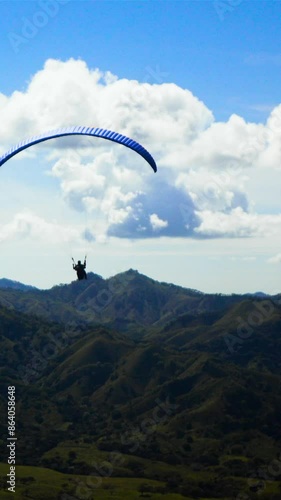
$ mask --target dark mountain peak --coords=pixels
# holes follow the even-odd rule
[[[0,279],[0,288],[10,288],[24,291],[31,290],[39,290],[35,287],[30,285],[27,285],[17,281],[4,278]]]
[[[153,281],[152,279],[138,272],[138,271],[131,268],[129,270],[121,272],[114,276],[110,278],[110,279],[118,277],[120,278],[132,280],[135,279],[145,278],[145,279]]]
[[[125,274],[129,274],[133,275],[131,274],[136,275],[138,275],[142,274],[138,272],[138,271],[131,268],[129,270],[125,272]]]
[[[106,281],[110,284],[117,284],[124,287],[130,286],[132,288],[141,288],[145,286],[156,285],[160,285],[160,283],[149,277],[137,271],[138,270],[129,269],[129,270],[119,273],[116,275],[111,277]]]

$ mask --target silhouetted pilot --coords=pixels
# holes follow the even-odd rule
[[[73,263],[73,268],[77,273],[78,280],[80,280],[87,279],[87,275],[85,270],[86,266],[86,257],[85,259],[83,265],[79,259],[77,264]]]

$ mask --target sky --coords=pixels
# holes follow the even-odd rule
[[[132,268],[158,281],[167,282],[209,293],[243,293],[261,291],[272,294],[281,292],[281,46],[281,5],[279,0],[87,0],[53,0],[25,1],[1,0],[0,5],[1,28],[0,37],[0,157],[12,146],[29,137],[62,127],[77,125],[109,129],[132,138],[148,150],[157,163],[158,170],[155,174],[144,159],[126,147],[93,137],[65,137],[34,146],[13,157],[0,168],[0,276],[46,289],[76,279],[71,263],[87,256],[87,270],[107,278]]]

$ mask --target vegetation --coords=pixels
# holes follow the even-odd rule
[[[132,270],[107,280],[92,274],[87,282],[59,286],[47,291],[11,289],[0,290],[0,407],[2,416],[7,413],[7,385],[16,385],[17,423],[17,499],[126,499],[147,498],[169,500],[214,498],[245,500],[255,498],[271,500],[280,498],[281,462],[280,450],[281,432],[279,421],[281,410],[280,380],[281,376],[280,339],[281,310],[279,297],[205,295],[199,292],[153,281]],[[6,446],[7,426],[3,417],[0,427],[3,497],[11,493],[6,490],[7,450]]]

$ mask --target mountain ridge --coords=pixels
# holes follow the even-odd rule
[[[131,268],[126,271],[123,271],[107,278],[104,278],[100,275],[96,273],[90,272],[88,274],[88,278],[94,276],[100,279],[105,282],[113,279],[118,278],[124,277],[126,281],[128,276],[139,276],[160,284],[192,291],[199,294],[210,295],[222,295],[227,296],[234,295],[264,297],[270,297],[271,295],[266,293],[262,291],[250,292],[236,293],[232,292],[228,293],[216,292],[204,292],[197,289],[190,288],[182,285],[178,285],[171,282],[168,282],[156,280],[145,275],[134,269]],[[39,290],[47,292],[59,287],[66,287],[73,284],[77,282],[77,280],[74,280],[69,283],[62,283],[54,285],[50,288],[46,289],[23,283],[22,282],[3,277],[4,278],[0,278],[0,288],[10,288],[22,290]]]
[[[26,290],[38,290],[38,288],[34,286],[30,285],[24,284],[18,281],[5,278],[1,278],[0,281],[0,288],[9,288],[21,290],[25,291]]]
[[[111,467],[110,478],[112,489],[129,478],[144,482],[134,497],[149,495],[152,499],[167,494],[167,498],[204,498],[230,500],[243,493],[249,497],[258,491],[262,500],[277,500],[280,490],[277,476],[270,477],[270,490],[265,497],[260,489],[252,490],[253,470],[266,473],[280,452],[281,372],[281,309],[280,300],[257,297],[210,295],[169,284],[162,284],[133,271],[104,280],[98,275],[90,275],[87,281],[58,286],[48,291],[0,289],[0,411],[6,414],[7,386],[16,386],[18,415],[17,434],[20,444],[17,450],[17,465],[26,467],[36,477],[37,466],[69,475],[65,482],[75,498],[74,482],[88,476],[99,478],[97,471],[106,464]],[[44,497],[32,493],[33,484],[19,483],[20,499]],[[96,489],[94,498],[106,498],[106,491]],[[5,442],[7,427],[0,425],[0,438]],[[49,500],[64,499],[56,492],[48,496]],[[6,452],[0,450],[0,460],[6,461]],[[118,464],[111,458],[117,454],[120,459]]]
[[[158,329],[176,318],[188,313],[197,315],[211,311],[222,310],[229,307],[233,304],[248,298],[262,300],[254,295],[220,294],[206,294],[197,290],[187,288],[170,283],[160,282],[146,276],[133,269],[128,270],[106,279],[94,273],[89,273],[86,280],[57,285],[47,290],[42,290],[34,288],[21,290],[13,287],[0,288],[0,304],[28,314],[32,314],[54,322],[85,324],[100,324],[137,337],[145,335],[145,330],[148,326]]]

